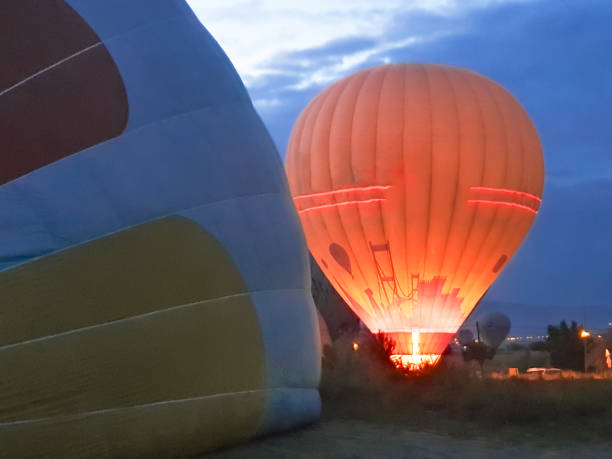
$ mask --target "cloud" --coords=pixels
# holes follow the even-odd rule
[[[285,2],[278,0],[190,0],[191,6],[229,54],[244,80],[255,104],[283,156],[292,125],[300,112],[317,92],[332,82],[361,68],[391,62],[409,61],[436,62],[465,67],[490,77],[504,86],[523,104],[536,124],[544,147],[549,180],[568,183],[589,179],[612,177],[612,130],[608,127],[612,114],[612,34],[608,31],[612,18],[612,4],[604,0],[584,0],[580,2],[561,2],[554,0],[465,0],[350,2],[339,0],[312,0],[308,2]]]
[[[333,33],[322,33],[312,43],[296,34],[295,42],[279,43],[272,40],[266,57],[259,59],[248,72],[247,86],[282,155],[293,123],[312,96],[330,83],[361,68],[388,62],[413,61],[436,62],[465,67],[488,76],[510,90],[525,107],[537,126],[545,150],[548,176],[550,180],[569,182],[598,177],[612,177],[612,130],[608,127],[612,114],[612,61],[609,57],[612,41],[608,26],[612,21],[612,5],[606,2],[586,0],[582,2],[537,1],[527,4],[523,2],[454,2],[450,1],[411,3],[410,9],[397,2],[381,1],[373,22],[377,27],[364,27],[365,34],[357,35],[340,21]],[[314,10],[318,13],[328,8],[333,21],[339,16],[350,14],[359,25],[365,22],[373,7],[352,6],[355,2],[343,2],[339,7],[333,0],[328,7],[319,3]],[[280,9],[279,16],[302,14],[303,25],[312,20],[304,7]],[[328,20],[322,14],[317,30],[329,30]],[[273,2],[257,2],[251,11],[260,11],[266,3],[270,9]]]
[[[369,53],[376,54],[389,43],[384,39],[398,15],[425,13],[441,17],[450,17],[463,14],[468,11],[502,3],[522,3],[528,0],[380,0],[376,2],[350,2],[343,0],[310,0],[306,2],[275,0],[187,0],[190,5],[203,23],[216,38],[233,61],[240,75],[248,86],[269,73],[274,73],[277,66],[274,61],[293,52],[305,51],[352,37],[369,38],[377,43],[371,48],[356,50],[356,55],[346,55],[337,70],[349,70],[367,58]],[[400,47],[405,40],[408,45],[416,36],[407,36],[395,43]],[[312,82],[318,82],[317,78],[311,78]],[[301,82],[302,87],[309,82]],[[320,77],[327,81],[329,77]]]

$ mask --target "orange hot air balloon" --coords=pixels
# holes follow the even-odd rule
[[[538,212],[544,180],[543,157],[536,130],[523,108],[505,89],[485,77],[463,69],[433,64],[393,64],[366,69],[340,80],[323,91],[302,112],[292,131],[286,158],[286,172],[311,253],[336,289],[372,332],[384,331],[396,342],[394,362],[407,368],[436,363],[449,341],[520,244]]]

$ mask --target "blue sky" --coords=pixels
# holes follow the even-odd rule
[[[388,62],[434,62],[464,67],[488,76],[508,89],[524,106],[535,123],[542,141],[546,163],[546,184],[542,208],[527,239],[490,290],[487,299],[546,306],[558,304],[571,306],[596,305],[612,308],[610,293],[612,282],[612,16],[612,2],[605,0],[496,0],[434,0],[418,1],[384,0],[364,2],[334,0],[299,2],[272,0],[188,0],[195,12],[231,58],[249,91],[282,156],[294,121],[313,96],[332,82],[359,69]]]

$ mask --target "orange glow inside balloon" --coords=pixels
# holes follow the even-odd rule
[[[483,76],[459,68],[427,64],[395,64],[370,68],[345,78],[322,91],[304,110],[293,128],[285,162],[289,184],[311,253],[336,290],[372,332],[383,332],[396,343],[392,360],[401,367],[414,368],[436,364],[448,343],[521,243],[539,209],[544,180],[544,163],[536,130],[522,107],[505,89]]]

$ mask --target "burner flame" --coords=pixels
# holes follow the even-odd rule
[[[416,371],[421,370],[426,367],[436,365],[442,355],[436,354],[395,354],[390,356],[391,360],[396,367],[399,368],[411,371]]]

